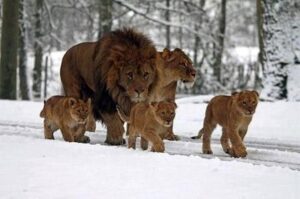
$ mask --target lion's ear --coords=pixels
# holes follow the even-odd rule
[[[151,107],[155,109],[157,109],[158,103],[159,102],[151,102],[150,104],[150,108]]]
[[[234,96],[240,93],[236,91],[235,91],[230,94],[233,96]]]
[[[258,97],[259,97],[259,93],[257,91],[253,90],[252,92]]]
[[[86,102],[89,108],[93,107],[92,106],[91,98],[88,98],[87,102]]]
[[[170,55],[170,50],[168,48],[164,48],[164,49],[162,53],[162,58],[167,59]]]
[[[117,61],[121,60],[125,58],[123,57],[127,56],[125,55],[126,47],[119,45],[115,45],[111,48],[111,52],[112,60],[119,62]]]

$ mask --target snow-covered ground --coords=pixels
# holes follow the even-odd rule
[[[248,157],[244,159],[235,159],[229,157],[222,151],[218,140],[220,136],[220,127],[213,134],[213,146],[214,155],[202,155],[201,150],[201,144],[199,140],[189,140],[189,136],[196,135],[202,124],[207,101],[212,97],[210,96],[197,96],[177,99],[178,106],[175,124],[175,132],[181,136],[181,141],[174,142],[166,141],[166,153],[160,154],[139,150],[130,150],[123,146],[108,146],[104,144],[105,134],[105,128],[98,123],[96,133],[87,133],[91,138],[91,144],[67,143],[63,141],[59,132],[55,134],[57,140],[43,140],[42,119],[38,117],[43,102],[0,101],[0,198],[218,198],[261,198],[280,199],[284,198],[295,199],[300,198],[300,125],[299,120],[300,102],[261,102],[255,115],[246,137],[246,145],[248,149]]]

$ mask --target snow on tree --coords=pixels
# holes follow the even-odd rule
[[[299,20],[299,11],[295,11],[299,5],[295,0],[263,0],[258,2],[258,9],[260,12],[258,13],[259,21],[263,24],[260,24],[261,28],[260,36],[263,43],[260,44],[261,61],[264,71],[264,87],[261,95],[276,99],[286,99],[288,96],[288,91],[287,87],[288,81],[288,68],[293,65],[298,58],[296,54],[294,45],[295,41],[299,36],[298,36],[300,28],[299,24],[297,25],[293,23],[298,18]],[[295,29],[297,29],[298,33],[296,33]]]

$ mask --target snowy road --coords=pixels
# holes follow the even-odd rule
[[[278,143],[266,140],[251,139],[246,139],[245,143],[247,148],[248,154],[247,158],[233,158],[224,153],[218,140],[214,138],[212,141],[212,148],[215,154],[211,155],[202,154],[200,140],[193,140],[182,135],[180,141],[165,141],[166,147],[166,153],[173,155],[198,156],[207,159],[217,158],[223,161],[238,161],[256,165],[275,166],[286,167],[291,169],[300,171],[300,145],[285,143]],[[0,136],[4,135],[9,136],[17,136],[38,139],[43,139],[43,129],[42,124],[30,123],[17,123],[5,121],[0,121]],[[99,144],[106,145],[104,142],[106,134],[103,130],[99,130],[95,133],[87,133],[87,135],[91,137],[91,144],[95,145]],[[58,140],[63,140],[59,131],[55,134]],[[127,146],[120,146],[121,148],[125,148]],[[139,143],[137,143],[137,148],[139,148]]]
[[[174,124],[175,133],[180,136],[181,140],[176,142],[166,141],[166,153],[143,152],[139,147],[135,150],[130,150],[125,146],[107,146],[104,142],[106,135],[104,126],[97,122],[97,133],[86,133],[91,139],[91,144],[69,143],[64,142],[60,132],[55,133],[56,141],[45,140],[43,134],[42,119],[38,117],[44,103],[37,102],[0,100],[0,198],[95,198],[170,198],[174,199],[199,198],[217,199],[221,198],[244,199],[262,198],[267,199],[280,199],[284,198],[295,199],[300,198],[300,125],[298,117],[300,110],[300,103],[288,102],[261,103],[258,108],[245,140],[248,152],[247,158],[241,159],[232,158],[223,152],[219,141],[221,129],[217,128],[212,136],[212,143],[213,155],[205,155],[201,153],[201,145],[200,140],[192,140],[188,137],[195,135],[201,127],[203,121],[206,105],[205,101],[209,100],[210,96],[197,96],[177,100],[178,107]]]

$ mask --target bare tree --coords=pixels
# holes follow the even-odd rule
[[[217,42],[215,46],[215,61],[213,65],[214,69],[214,75],[220,83],[221,81],[221,71],[222,61],[224,46],[224,42],[226,27],[226,4],[227,0],[222,0],[221,5],[221,11],[219,19],[219,23],[217,37]]]
[[[19,26],[19,79],[20,79],[19,83],[21,99],[26,100],[30,99],[29,98],[29,94],[27,78],[27,62],[26,43],[26,29],[24,13],[24,0],[20,0],[19,20],[20,25]]]
[[[171,45],[171,37],[170,32],[171,34],[170,30],[171,32],[170,28],[171,29],[170,25],[166,25],[166,48],[170,49]],[[170,5],[170,0],[166,0],[166,7],[165,16],[165,20],[168,22],[170,22],[170,13],[169,9]]]
[[[293,21],[293,17],[291,15],[292,11],[295,7],[296,1],[292,0],[283,1],[277,0],[263,0],[260,2],[258,2],[258,17],[260,24],[259,23],[260,51],[260,55],[259,59],[264,69],[264,74],[265,78],[264,85],[264,94],[272,98],[279,99],[283,99],[287,98],[288,94],[287,86],[288,76],[288,66],[295,63],[295,53],[293,49],[292,32],[293,28],[290,21]]]
[[[3,19],[2,24],[1,51],[0,86],[0,98],[5,99],[16,99],[16,71],[17,67],[18,39],[18,24],[19,0],[3,0]]]
[[[112,0],[97,0],[99,9],[99,26],[98,39],[100,39],[104,34],[109,32],[111,31],[112,23]]]
[[[34,60],[33,79],[33,84],[32,89],[33,93],[33,97],[38,99],[41,98],[41,94],[42,74],[42,61],[43,57],[42,38],[42,28],[41,21],[43,6],[43,0],[35,0],[35,32],[34,37],[35,35],[34,46],[34,54],[35,62]]]

